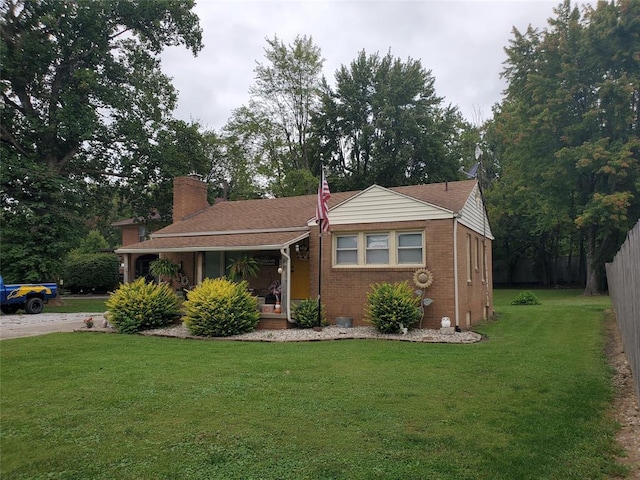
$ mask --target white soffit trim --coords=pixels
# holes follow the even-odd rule
[[[484,200],[480,192],[478,185],[476,185],[469,196],[460,212],[459,223],[469,228],[479,234],[484,235],[489,239],[494,240],[484,206]]]
[[[215,236],[241,234],[253,234],[276,233],[286,232],[307,231],[307,227],[282,227],[284,228],[265,229],[255,230],[257,229],[239,230],[216,231],[196,232],[175,233],[159,234],[151,234],[150,238],[161,238],[182,237],[205,236]]]

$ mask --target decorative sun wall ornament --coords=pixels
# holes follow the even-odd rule
[[[433,275],[428,269],[424,268],[420,268],[414,272],[413,279],[414,284],[421,289],[425,289],[431,286],[433,282]]]

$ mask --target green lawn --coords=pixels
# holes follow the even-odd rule
[[[61,305],[54,305],[53,303],[45,305],[44,313],[92,313],[103,312],[107,310],[105,304],[106,298],[94,298],[90,297],[86,298],[71,298],[62,296],[55,303],[61,302]]]
[[[499,319],[477,328],[488,340],[472,345],[421,344],[376,340],[362,340],[280,344],[190,340],[91,333],[55,334],[0,342],[1,479],[291,479],[607,479],[624,471],[615,462],[614,423],[605,415],[612,399],[611,375],[603,353],[604,310],[609,304],[608,297],[582,298],[573,291],[538,291],[542,306],[510,306],[516,291],[495,291]]]

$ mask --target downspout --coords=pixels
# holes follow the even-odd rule
[[[454,289],[454,299],[455,321],[455,326],[459,329],[459,298],[458,275],[458,259],[457,236],[458,215],[459,214],[455,213],[453,219],[453,247]]]
[[[291,285],[291,259],[287,252],[290,247],[284,247],[279,250],[281,254],[286,260],[286,271],[285,275],[286,295],[287,300],[285,308],[286,308],[287,321],[290,323],[293,323],[291,317],[291,301],[290,297]]]

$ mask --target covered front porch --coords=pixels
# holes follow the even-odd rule
[[[123,257],[123,281],[127,283],[137,279],[136,259],[144,255],[157,255],[161,258],[166,258],[179,266],[179,275],[170,282],[178,294],[188,296],[188,291],[199,284],[206,278],[228,277],[231,266],[240,258],[252,258],[257,266],[257,273],[246,278],[249,290],[257,297],[260,314],[258,329],[284,329],[293,327],[292,308],[299,301],[310,297],[310,277],[308,232],[297,232],[294,237],[289,231],[291,237],[282,243],[274,244],[251,244],[245,240],[243,245],[226,245],[230,239],[216,236],[204,237],[208,241],[200,244],[181,247],[176,247],[174,240],[171,246],[162,246],[163,238],[153,239],[144,243],[144,248],[121,248],[118,252]],[[224,240],[225,245],[214,245],[215,241]],[[280,312],[276,307],[277,302]]]

